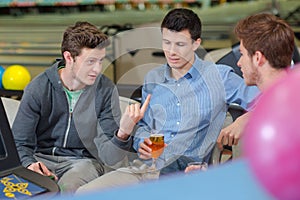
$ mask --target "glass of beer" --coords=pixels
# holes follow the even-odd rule
[[[164,135],[160,133],[153,133],[150,135],[150,139],[152,143],[152,144],[148,146],[152,149],[152,167],[155,168],[156,168],[156,161],[159,156],[163,153],[164,147]]]

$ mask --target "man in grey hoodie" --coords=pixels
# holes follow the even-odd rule
[[[51,67],[31,81],[24,91],[20,106],[12,128],[16,144],[22,165],[38,173],[48,176],[53,176],[63,190],[71,193],[79,187],[104,174],[106,165],[113,166],[125,159],[132,145],[132,139],[130,135],[136,123],[142,118],[150,99],[140,108],[139,104],[129,105],[121,118],[118,93],[113,83],[101,73],[103,60],[106,53],[106,48],[110,43],[109,38],[95,26],[87,22],[78,22],[73,26],[68,27],[64,33],[61,46],[62,60],[58,61]]]

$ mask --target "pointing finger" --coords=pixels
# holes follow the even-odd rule
[[[151,95],[149,93],[144,103],[141,108],[141,113],[144,114],[145,113],[148,106],[150,102]]]

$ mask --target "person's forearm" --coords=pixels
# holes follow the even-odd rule
[[[17,148],[20,159],[21,162],[24,167],[28,167],[31,164],[35,162],[37,162],[37,161],[33,156],[34,152],[33,149],[22,146],[17,146]]]
[[[243,130],[245,127],[245,126],[247,123],[249,119],[249,116],[251,111],[250,111],[248,112],[247,112],[242,115],[235,120],[239,123],[240,123],[240,124]]]

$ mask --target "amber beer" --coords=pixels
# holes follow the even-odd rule
[[[150,139],[152,143],[153,144],[149,146],[152,150],[152,158],[156,159],[163,153],[164,147],[164,135],[162,134],[151,134],[150,137]]]

